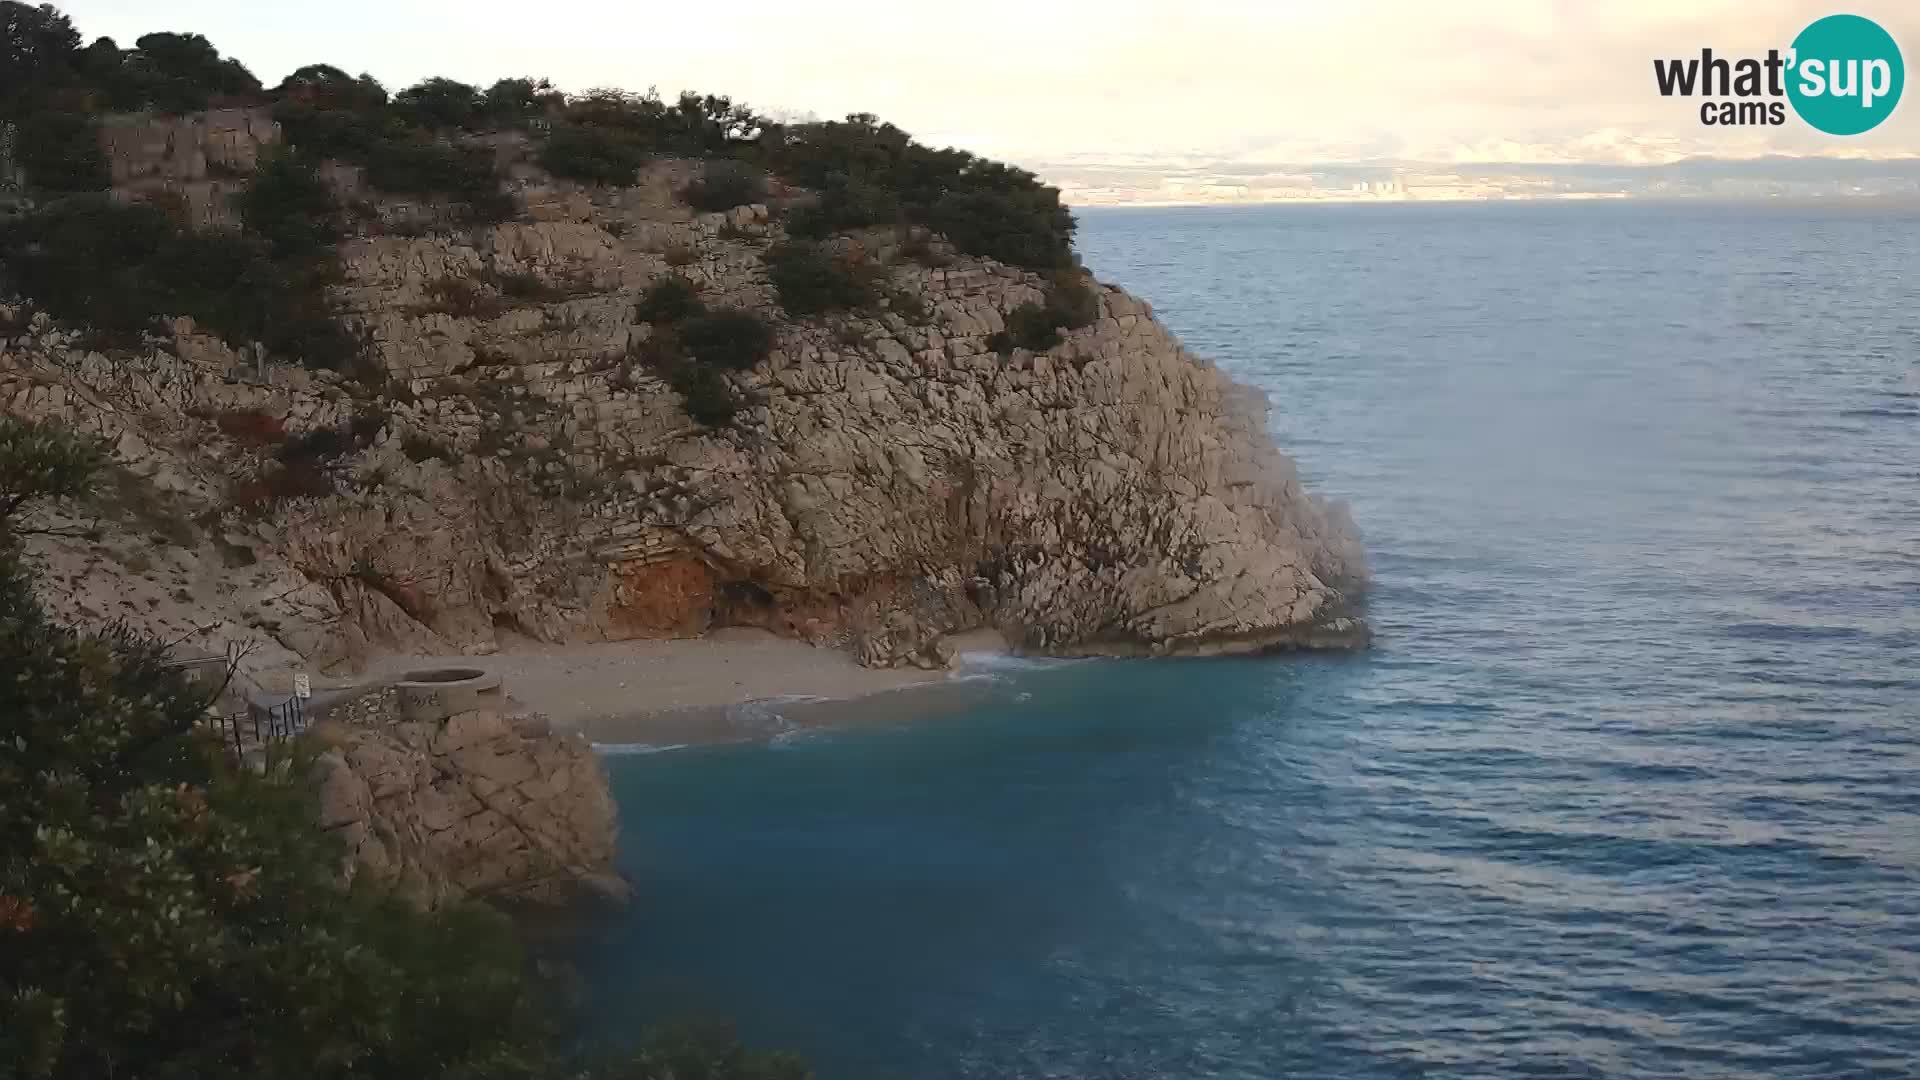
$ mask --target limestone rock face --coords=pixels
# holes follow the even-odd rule
[[[349,851],[348,875],[365,874],[396,884],[425,905],[463,896],[511,907],[547,908],[626,901],[628,889],[613,869],[615,812],[600,763],[580,736],[554,734],[537,718],[507,718],[488,710],[453,714],[442,723],[398,723],[375,726],[321,724],[315,734],[332,746],[316,760],[320,783],[319,824],[341,836]]]
[[[784,234],[777,212],[761,205],[697,216],[672,201],[684,164],[663,162],[628,189],[581,189],[534,178],[522,182],[523,220],[495,227],[350,241],[338,298],[392,382],[377,396],[333,376],[268,365],[267,379],[234,377],[251,362],[181,323],[167,351],[107,361],[41,319],[0,348],[0,408],[79,423],[114,438],[134,470],[219,524],[191,555],[190,582],[157,607],[178,624],[262,627],[277,648],[348,667],[373,649],[486,652],[507,632],[552,642],[697,635],[715,626],[750,625],[852,650],[868,664],[940,664],[943,635],[990,626],[1027,651],[1066,654],[1216,653],[1361,644],[1367,633],[1350,608],[1366,577],[1365,555],[1345,509],[1314,499],[1269,438],[1265,398],[1184,349],[1138,298],[1097,286],[1097,318],[1045,352],[997,353],[988,343],[1015,307],[1043,297],[1043,277],[924,242],[916,262],[889,229],[840,241],[878,265],[890,301],[880,310],[795,322],[780,309],[764,259]],[[707,306],[751,309],[778,327],[771,359],[731,378],[747,406],[727,430],[700,427],[644,357],[653,329],[634,313],[644,289],[671,272],[694,282]],[[275,470],[273,446],[248,445],[235,418],[262,417],[291,436],[358,422],[352,448],[323,463],[333,494],[238,508],[231,492]],[[202,587],[238,554],[254,587]],[[141,627],[138,605],[108,612]],[[124,574],[111,560],[78,576]],[[79,558],[49,540],[48,557]]]

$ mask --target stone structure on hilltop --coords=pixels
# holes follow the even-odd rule
[[[331,375],[277,367],[269,384],[231,379],[247,360],[182,320],[163,349],[109,360],[22,309],[1,310],[0,407],[105,433],[129,470],[199,527],[136,558],[138,522],[110,526],[104,546],[37,540],[50,606],[80,620],[122,619],[170,638],[253,641],[252,664],[352,665],[373,650],[486,653],[507,633],[553,642],[696,635],[718,625],[750,625],[854,651],[869,665],[941,663],[945,634],[992,625],[1028,651],[1062,654],[1211,653],[1362,642],[1349,600],[1366,575],[1363,551],[1343,510],[1311,498],[1267,434],[1265,400],[1181,347],[1139,299],[1101,287],[1096,321],[1045,352],[999,355],[987,343],[1014,307],[1041,297],[1045,281],[1033,273],[955,253],[938,240],[910,259],[891,230],[840,240],[885,268],[891,308],[796,323],[782,315],[764,261],[784,230],[763,205],[696,216],[672,198],[695,164],[662,161],[628,189],[579,189],[516,165],[523,220],[482,229],[358,237],[346,246],[340,301],[392,381],[376,396]],[[708,307],[744,307],[778,322],[771,360],[731,378],[749,403],[729,430],[696,425],[663,379],[640,361],[653,329],[634,314],[642,290],[670,272],[694,281]],[[349,425],[362,434],[352,451],[325,464],[338,494],[261,502],[249,486],[284,438]]]

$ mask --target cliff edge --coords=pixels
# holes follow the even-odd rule
[[[517,167],[518,220],[493,226],[366,229],[342,246],[337,302],[367,341],[385,382],[269,364],[175,319],[170,335],[109,355],[23,306],[0,309],[0,406],[107,435],[135,484],[159,492],[183,528],[142,547],[150,522],[105,520],[105,545],[54,536],[35,540],[51,607],[82,620],[120,619],[171,640],[252,641],[255,666],[304,661],[349,668],[374,651],[483,653],[516,636],[552,642],[697,636],[716,626],[747,625],[854,650],[868,665],[943,663],[943,635],[985,626],[1034,653],[1144,655],[1240,652],[1364,643],[1349,601],[1367,578],[1364,553],[1346,513],[1309,495],[1266,431],[1267,401],[1183,348],[1138,298],[1098,285],[1090,321],[1040,352],[1006,346],[1008,316],[1047,297],[1047,277],[956,251],[938,237],[878,228],[835,238],[835,256],[874,268],[887,298],[873,309],[796,320],[782,306],[767,263],[785,237],[778,206],[697,215],[673,197],[700,164],[667,160],[650,165],[629,188],[583,187]],[[648,350],[664,331],[644,315],[648,291],[670,276],[688,283],[705,306],[754,313],[776,332],[764,362],[725,377],[744,407],[724,428],[697,423]]]

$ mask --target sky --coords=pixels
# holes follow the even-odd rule
[[[637,0],[307,0],[69,0],[60,4],[87,37],[105,34],[128,46],[141,33],[161,29],[204,33],[270,85],[300,64],[325,61],[397,88],[434,74],[482,84],[507,75],[544,75],[568,91],[607,86],[725,93],[763,110],[830,117],[874,111],[921,138],[1027,164],[1094,160],[1331,163],[1368,161],[1646,163],[1697,155],[1737,158],[1771,154],[1890,158],[1920,156],[1920,100],[1907,101],[1873,133],[1844,139],[1820,134],[1793,119],[1784,127],[1717,129],[1700,125],[1696,103],[1658,96],[1651,60],[1700,53],[1754,55],[1787,45],[1808,22],[1840,10],[1868,16],[1890,31],[1912,64],[1920,54],[1920,2],[1890,0],[1622,0],[979,0],[936,4],[918,0],[731,0],[723,4]]]

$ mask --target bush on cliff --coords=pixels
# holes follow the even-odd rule
[[[643,321],[658,324],[671,323],[693,316],[703,310],[696,284],[677,274],[668,274],[651,283],[636,306],[636,317]]]
[[[358,344],[332,316],[324,287],[331,263],[275,262],[265,243],[249,235],[185,229],[152,205],[120,206],[102,200],[67,203],[0,226],[0,265],[6,285],[68,325],[86,328],[120,344],[134,347],[160,316],[186,315],[237,345],[259,340],[278,356],[326,369],[350,366],[358,354]]]
[[[99,145],[99,129],[96,119],[83,113],[53,110],[31,112],[19,125],[16,145],[19,163],[26,171],[28,183],[37,190],[61,193],[105,190],[110,182],[108,165]]]
[[[814,232],[905,221],[942,231],[959,250],[1034,269],[1050,269],[1070,265],[1075,222],[1053,187],[1043,184],[1030,172],[953,149],[932,149],[914,141],[907,133],[868,114],[857,114],[842,122],[816,123],[771,130],[760,141],[756,152],[776,174],[822,193],[819,207],[803,216],[802,229]]]
[[[1029,302],[1016,307],[1006,315],[1005,329],[989,337],[988,346],[1005,355],[1017,347],[1039,352],[1047,350],[1058,344],[1061,339],[1058,327],[1044,304]]]
[[[1027,302],[1007,313],[1005,330],[990,336],[988,346],[1003,354],[1010,353],[1015,347],[1044,352],[1062,340],[1061,330],[1083,329],[1098,318],[1098,296],[1091,284],[1091,278],[1083,270],[1057,272],[1049,285],[1043,302]]]
[[[821,245],[795,240],[775,247],[766,256],[768,272],[782,305],[792,317],[801,318],[841,309],[859,309],[873,306],[879,297],[871,267],[836,257]]]
[[[739,206],[762,202],[767,196],[767,183],[763,173],[739,162],[716,160],[707,164],[701,177],[689,183],[681,192],[681,198],[696,210],[703,212],[723,212]]]
[[[401,91],[392,98],[395,111],[413,125],[431,131],[459,128],[475,128],[484,114],[481,92],[477,87],[444,77],[431,77]]]
[[[669,384],[682,398],[683,407],[696,422],[709,427],[724,427],[732,421],[739,409],[738,397],[731,384],[720,369],[699,363],[683,362],[671,368],[668,375]]]
[[[573,124],[622,134],[644,152],[695,157],[723,157],[736,154],[756,138],[765,122],[748,108],[722,96],[683,93],[670,104],[654,91],[639,93],[602,88],[566,100],[565,119]]]
[[[539,164],[554,176],[589,184],[628,185],[633,183],[646,155],[630,138],[619,133],[592,127],[568,126],[556,130],[540,151]]]
[[[265,241],[272,256],[281,259],[311,259],[327,255],[343,231],[339,209],[329,189],[310,165],[288,154],[276,154],[267,159],[256,172],[249,186],[234,201],[247,228]]]
[[[738,309],[722,309],[692,317],[680,326],[680,341],[695,362],[730,370],[748,370],[764,360],[771,351],[775,337],[772,327],[754,313]]]

